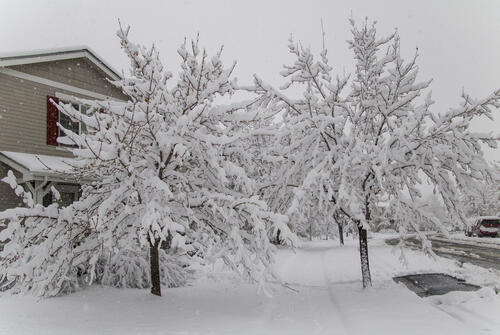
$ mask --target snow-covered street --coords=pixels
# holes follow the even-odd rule
[[[399,255],[381,239],[369,240],[374,287],[365,291],[361,287],[357,242],[349,239],[344,247],[337,246],[337,241],[319,241],[307,243],[299,250],[280,249],[278,253],[277,270],[290,288],[270,284],[272,298],[258,292],[255,286],[243,283],[231,274],[215,268],[211,269],[205,278],[183,288],[165,289],[162,297],[154,297],[146,290],[105,288],[97,286],[67,296],[39,300],[26,296],[11,296],[4,293],[0,298],[0,334],[236,334],[396,334],[500,334],[500,320],[496,316],[500,308],[500,298],[492,288],[500,282],[498,273],[467,265],[460,267],[451,260],[440,258],[435,261],[418,252],[409,250],[404,253],[410,265],[406,269],[398,259]],[[465,278],[469,282],[489,286],[476,292],[453,292],[446,295],[422,299],[402,285],[394,283],[391,278],[397,274],[442,272]]]
[[[437,255],[466,263],[470,263],[476,265],[486,268],[492,268],[500,270],[499,254],[500,246],[500,238],[489,238],[467,237],[462,233],[452,233],[447,237],[440,235],[431,234],[427,236],[432,243],[432,249]],[[408,247],[418,250],[421,250],[421,242],[414,237],[409,237],[405,239]],[[399,243],[399,238],[392,238],[387,241],[392,245]]]

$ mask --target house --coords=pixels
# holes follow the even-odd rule
[[[77,132],[81,131],[81,125],[58,111],[50,100],[74,103],[74,108],[85,109],[84,105],[78,104],[74,98],[127,100],[121,91],[109,82],[121,78],[120,74],[88,47],[62,49],[0,55],[0,179],[6,176],[8,169],[13,171],[19,183],[32,193],[35,202],[47,205],[52,202],[50,189],[52,185],[60,192],[62,203],[67,204],[77,199],[80,185],[68,172],[73,157],[68,146],[58,142],[58,137],[64,136],[57,126],[58,122],[67,128]],[[0,211],[23,204],[6,183],[0,182]]]

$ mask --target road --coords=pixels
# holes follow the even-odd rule
[[[432,243],[432,250],[438,255],[457,260],[461,262],[465,262],[487,268],[492,268],[500,270],[500,245],[498,244],[475,242],[477,241],[456,240],[448,239],[440,235],[433,236],[427,236]],[[406,240],[408,246],[413,249],[421,250],[421,243],[415,238],[409,238]],[[400,240],[396,238],[386,240],[386,243],[390,245],[396,245]]]

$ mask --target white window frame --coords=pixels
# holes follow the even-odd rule
[[[61,101],[65,103],[70,103],[73,105],[78,105],[79,107],[79,111],[81,111],[81,106],[85,105],[79,102],[77,97],[70,95],[58,92],[56,92],[55,96]],[[58,147],[65,148],[70,148],[74,147],[73,145],[69,145],[60,143]],[[78,122],[78,131],[80,135],[82,132],[82,125],[80,121],[75,121]],[[59,123],[61,120],[61,113],[62,112],[58,111],[58,117]],[[60,136],[60,128],[58,128],[58,139]]]

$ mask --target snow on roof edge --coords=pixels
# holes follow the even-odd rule
[[[23,51],[13,52],[0,53],[0,64],[2,60],[3,61],[15,59],[28,58],[41,57],[62,54],[68,54],[82,52],[87,52],[92,56],[99,62],[107,68],[119,78],[122,78],[121,74],[101,57],[92,49],[88,46],[84,45],[79,46],[72,46],[56,48],[42,49],[27,50]]]
[[[79,45],[77,46],[72,46],[53,48],[35,49],[18,51],[10,52],[4,52],[0,53],[0,59],[7,58],[25,57],[29,56],[44,55],[60,53],[73,52],[85,50],[90,50],[89,46],[83,45]]]
[[[12,161],[21,166],[25,168],[31,173],[43,173],[41,174],[50,173],[67,173],[71,172],[72,167],[69,163],[73,160],[73,158],[65,157],[26,153],[6,151],[0,151],[0,153]]]

